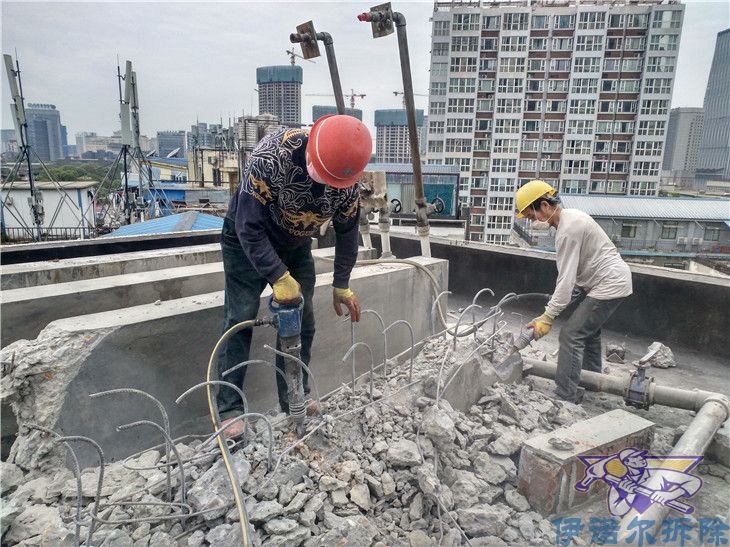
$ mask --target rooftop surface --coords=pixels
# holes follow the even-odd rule
[[[688,198],[656,197],[576,195],[560,195],[564,207],[579,209],[594,217],[667,219],[686,220],[730,221],[730,199],[712,198]]]

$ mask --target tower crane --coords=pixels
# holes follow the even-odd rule
[[[350,94],[344,93],[344,97],[349,99],[351,109],[355,109],[355,98],[365,98],[367,94],[355,93],[353,88]],[[319,94],[305,94],[308,96],[326,96],[331,97],[335,95],[329,94],[317,93]]]
[[[294,50],[286,50],[286,52],[289,56],[291,65],[294,66],[295,64],[295,59],[298,58],[305,60],[312,63],[316,64],[316,62],[310,59],[307,59],[293,51]]]
[[[396,97],[400,95],[403,96],[404,94],[404,92],[400,91],[393,91],[393,93]],[[415,93],[412,95],[417,96],[425,97],[429,96],[427,94]],[[405,108],[405,97],[403,97],[403,102]]]

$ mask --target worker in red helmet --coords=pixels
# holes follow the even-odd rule
[[[331,219],[336,238],[333,281],[333,307],[338,316],[346,306],[352,321],[359,321],[361,310],[356,296],[349,287],[350,273],[357,259],[358,245],[359,198],[357,182],[371,157],[372,140],[367,127],[353,116],[332,115],[319,118],[308,133],[305,129],[283,129],[264,137],[255,149],[245,167],[239,188],[231,200],[222,231],[221,242],[225,276],[224,331],[237,323],[257,317],[261,293],[267,284],[271,285],[274,299],[279,305],[303,301],[301,340],[301,360],[309,365],[315,326],[312,300],[316,276],[310,243],[322,224]],[[252,330],[245,329],[232,336],[222,349],[218,365],[219,374],[249,358]],[[230,388],[222,386],[216,396],[223,426],[244,412],[240,397]],[[276,373],[279,402],[284,413],[289,411],[286,380]],[[243,385],[247,367],[242,367],[226,376],[225,380],[239,386]],[[237,421],[225,430],[226,438],[241,436],[244,423]],[[317,410],[315,403],[310,400],[306,409],[310,414]],[[309,392],[307,373],[303,370],[305,394]],[[277,355],[277,367],[284,371],[284,359]]]

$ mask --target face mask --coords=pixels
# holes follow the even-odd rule
[[[537,230],[546,230],[550,228],[549,222],[545,221],[535,220],[533,221],[532,222],[532,228],[536,229]]]

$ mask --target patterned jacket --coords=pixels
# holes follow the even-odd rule
[[[245,253],[260,275],[272,283],[287,270],[276,251],[293,249],[311,243],[311,237],[317,233],[321,225],[331,218],[336,235],[334,275],[333,286],[347,289],[351,271],[356,261],[358,244],[359,194],[357,185],[346,189],[338,189],[312,180],[307,174],[305,153],[309,132],[301,129],[286,129],[266,136],[257,146],[246,165],[241,183],[229,206],[227,217],[234,221],[237,235]]]

